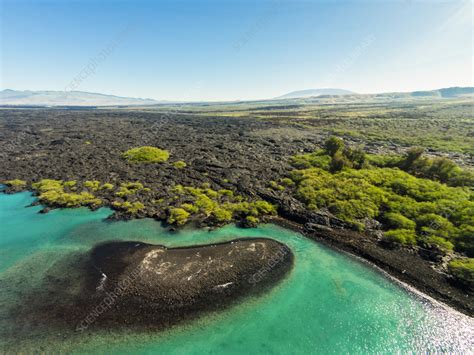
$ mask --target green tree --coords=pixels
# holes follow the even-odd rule
[[[324,144],[324,148],[326,151],[328,155],[333,156],[338,152],[342,151],[343,150],[345,145],[344,144],[343,140],[337,137],[333,136],[331,136],[326,140]]]
[[[408,150],[404,159],[401,164],[401,168],[406,171],[407,171],[411,170],[414,166],[416,162],[418,162],[421,158],[424,152],[424,148],[418,147],[413,147]]]
[[[332,173],[338,172],[344,169],[345,168],[351,168],[352,166],[352,162],[340,151],[338,151],[333,154],[330,164],[329,169]]]
[[[344,156],[351,162],[353,167],[357,169],[361,169],[364,166],[366,158],[365,157],[365,152],[360,148],[348,148],[344,149]]]

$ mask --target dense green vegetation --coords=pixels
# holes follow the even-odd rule
[[[47,179],[44,179],[40,181],[32,184],[32,188],[38,191],[39,195],[39,200],[45,203],[60,207],[78,207],[82,206],[97,207],[101,205],[102,201],[91,193],[86,191],[83,191],[79,193],[70,191],[76,186],[75,181],[67,181]]]
[[[32,184],[32,189],[37,191],[39,200],[44,203],[59,207],[77,207],[81,206],[98,207],[103,203],[101,198],[97,197],[94,193],[100,194],[104,191],[109,191],[114,189],[114,185],[109,183],[102,184],[99,180],[86,180],[81,184],[84,191],[78,192],[78,183],[74,180],[67,181],[48,179],[44,179]],[[136,194],[141,191],[151,191],[138,182],[123,182],[114,194],[122,199],[121,200],[112,202],[111,205],[118,210],[125,211],[132,215],[134,215],[145,209],[145,205],[141,202],[137,201],[128,201],[127,199],[133,196],[136,200]]]
[[[432,180],[439,181],[451,186],[463,186],[474,187],[474,172],[470,169],[464,169],[460,167],[452,161],[443,157],[431,159],[424,156],[424,149],[419,147],[414,147],[409,150],[405,156],[397,155],[366,155],[367,162],[371,165],[381,167],[396,167],[408,172],[414,176],[427,178]]]
[[[14,187],[18,187],[21,188],[26,186],[27,184],[27,182],[23,180],[18,179],[14,179],[12,180],[8,180],[4,181],[4,184],[8,186]]]
[[[121,201],[113,201],[112,206],[120,210],[126,211],[127,212],[132,215],[134,215],[141,211],[146,207],[143,203],[137,201],[133,202],[127,201],[119,202]]]
[[[110,183],[105,183],[99,188],[102,190],[112,190],[114,187],[114,185]]]
[[[468,258],[464,259],[458,259],[451,261],[448,265],[448,269],[453,276],[459,281],[463,283],[467,286],[472,290],[474,290],[474,258]]]
[[[181,208],[178,208],[174,207],[176,208],[170,208],[169,211],[169,216],[167,220],[168,223],[173,224],[181,225],[185,224],[188,220],[190,213],[185,210],[186,209]]]
[[[109,191],[114,189],[114,185],[109,183],[102,184],[99,180],[87,180],[78,186],[77,181],[73,180],[66,181],[50,179],[43,179],[31,185],[32,189],[37,191],[39,200],[44,203],[59,207],[75,207],[86,206],[95,208],[103,204],[102,199],[94,194],[96,193],[100,195],[105,191]],[[141,191],[150,191],[138,182],[123,182],[119,187],[115,193],[115,195],[125,200],[117,201],[112,201],[112,206],[119,210],[125,211],[133,215],[145,209],[145,205],[138,201],[130,201],[126,200],[130,196],[133,196]],[[78,193],[78,190],[84,189]]]
[[[242,221],[249,226],[253,226],[259,223],[261,217],[276,215],[276,206],[262,200],[248,201],[241,196],[237,195],[231,190],[225,189],[215,190],[211,189],[209,184],[204,184],[200,187],[176,185],[169,189],[163,191],[164,198],[150,201],[162,212],[160,219],[166,219],[169,224],[183,225],[190,220],[204,220],[210,224],[219,225],[235,221]],[[72,207],[87,206],[95,208],[103,204],[102,198],[110,199],[110,191],[114,189],[114,185],[107,183],[102,184],[99,180],[87,180],[79,184],[74,180],[66,181],[50,179],[44,179],[31,185],[32,189],[37,191],[39,200],[45,204],[57,207]],[[116,210],[123,211],[132,216],[137,215],[145,211],[147,207],[143,202],[151,196],[146,194],[152,191],[139,182],[122,182],[112,194],[118,198],[109,204]],[[289,178],[286,183],[292,182]]]
[[[85,181],[83,185],[87,188],[93,191],[98,191],[101,185],[100,181],[96,180],[91,180],[93,181]]]
[[[406,244],[417,244],[424,247],[436,247],[442,250],[456,250],[473,256],[474,202],[473,184],[468,187],[451,187],[441,182],[415,176],[401,169],[413,170],[421,156],[417,154],[414,160],[412,152],[403,157],[372,157],[368,160],[360,150],[347,148],[342,141],[336,138],[331,138],[326,142],[325,149],[313,153],[293,157],[293,164],[300,170],[294,170],[291,174],[291,178],[296,184],[295,195],[311,209],[327,209],[336,216],[360,229],[364,229],[366,219],[375,219],[381,222],[386,229],[385,238],[387,242]],[[455,174],[440,175],[429,160],[422,161],[431,168],[431,174],[425,174],[433,179],[444,180],[449,183],[457,184],[457,177],[463,174],[462,170],[453,164],[448,165]],[[446,171],[443,164],[439,164],[441,171]]]
[[[123,198],[127,196],[133,195],[140,191],[145,190],[145,191],[150,189],[144,188],[144,187],[142,183],[138,182],[124,182],[126,183],[121,183],[119,188],[115,195]]]
[[[167,161],[169,157],[169,152],[155,147],[147,146],[141,146],[143,147],[138,147],[130,149],[123,153],[121,156],[131,162],[138,163],[161,163]]]
[[[222,224],[230,222],[233,220],[243,220],[251,216],[249,222],[257,223],[258,217],[263,216],[276,214],[276,207],[268,202],[262,200],[252,201],[245,201],[242,196],[237,196],[230,190],[222,189],[217,191],[210,188],[209,184],[205,184],[201,187],[196,187],[177,185],[172,189],[173,196],[169,200],[157,202],[160,204],[173,206],[168,208],[168,223],[181,225],[186,223],[190,217],[204,217],[207,221],[217,224]]]
[[[432,159],[424,156],[424,149],[417,147],[412,148],[404,155],[386,155],[366,154],[360,149],[346,147],[342,139],[332,136],[325,142],[325,148],[309,154],[299,155],[292,157],[292,165],[298,168],[305,168],[316,167],[333,172],[340,171],[345,168],[354,168],[358,169],[371,167],[390,168],[397,168],[407,172],[417,177],[421,177],[445,183],[450,186],[466,186],[470,187],[474,186],[474,172],[469,169],[463,169],[447,158],[436,158]]]

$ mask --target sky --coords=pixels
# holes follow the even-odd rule
[[[71,0],[0,0],[0,88],[20,90],[76,90],[126,96],[170,100],[201,101],[246,100],[271,98],[296,90],[323,88],[341,88],[361,93],[425,90],[454,86],[473,86],[473,1],[403,0],[395,1],[373,0],[350,1],[270,0],[253,1],[247,0],[170,0],[166,1],[120,0],[113,1]]]

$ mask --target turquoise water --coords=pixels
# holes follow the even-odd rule
[[[173,246],[208,243],[246,237],[269,237],[288,244],[295,254],[295,267],[286,279],[266,294],[246,300],[240,304],[221,312],[207,315],[194,322],[160,333],[100,332],[63,337],[45,331],[39,336],[23,336],[15,343],[15,349],[26,351],[66,351],[112,353],[186,353],[205,354],[220,353],[291,354],[314,353],[387,353],[399,351],[443,351],[466,352],[473,349],[474,327],[473,319],[419,295],[408,291],[369,266],[349,256],[336,252],[303,237],[299,234],[273,225],[264,225],[256,229],[240,229],[234,226],[228,226],[214,231],[187,229],[177,232],[167,232],[158,222],[151,220],[137,220],[126,222],[104,222],[111,210],[103,209],[93,212],[86,209],[54,210],[47,214],[37,214],[41,207],[25,207],[35,200],[28,192],[11,195],[0,194],[0,353],[14,334],[8,331],[13,321],[8,311],[18,300],[18,295],[40,286],[46,272],[58,261],[74,252],[86,251],[96,243],[107,240],[136,240]],[[25,329],[34,329],[34,325],[24,324]]]

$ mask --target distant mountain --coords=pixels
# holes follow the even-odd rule
[[[31,90],[20,91],[7,89],[0,91],[0,106],[109,106],[130,106],[166,104],[175,104],[180,101],[162,101],[146,98],[135,98],[77,91],[29,91]],[[429,98],[449,98],[474,96],[474,87],[451,87],[434,90],[407,92],[399,92],[371,94],[359,94],[343,89],[313,89],[296,91],[283,95],[271,100],[290,99],[296,99],[313,97],[317,101],[324,100],[351,101],[365,99],[397,99],[418,98],[422,99]],[[192,103],[195,105],[209,104],[201,101],[201,103]],[[242,100],[242,105],[246,102]]]
[[[416,91],[411,93],[411,96],[418,97],[428,96],[431,97],[445,97],[445,98],[462,96],[467,95],[474,95],[474,87],[451,87],[449,88],[444,88],[436,90],[426,91]]]
[[[7,89],[0,92],[0,105],[29,106],[119,106],[148,105],[159,104],[160,101],[150,99],[123,97],[103,94],[78,91],[19,91]]]
[[[296,91],[291,92],[281,96],[274,98],[277,99],[288,99],[297,98],[314,97],[324,95],[354,95],[355,93],[351,91],[342,89],[330,88],[324,89],[312,89]]]

